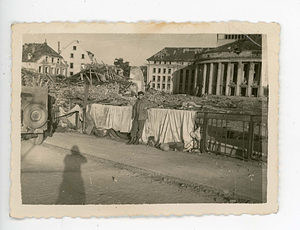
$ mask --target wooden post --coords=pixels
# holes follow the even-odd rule
[[[82,132],[85,133],[86,125],[86,112],[87,102],[89,91],[89,83],[86,82],[85,85],[84,97],[83,106],[83,119]]]

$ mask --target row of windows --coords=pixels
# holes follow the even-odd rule
[[[74,58],[74,53],[70,53],[70,58]],[[81,54],[81,59],[85,59],[85,54]]]
[[[163,68],[163,74],[166,74],[167,71],[166,68]],[[157,73],[161,73],[161,68],[158,68],[157,71]],[[173,69],[168,69],[168,74],[171,74],[172,70]],[[153,68],[153,73],[156,73],[156,68]]]
[[[233,34],[231,35],[225,35],[225,39],[242,39],[246,37],[246,35],[237,34]]]
[[[156,81],[156,76],[153,75],[152,77],[152,81]],[[162,76],[162,81],[165,82],[166,80],[166,76]],[[167,76],[167,81],[170,82],[171,80],[171,76]],[[161,81],[161,77],[159,76],[157,76],[157,81],[160,82]]]
[[[74,67],[74,63],[70,63],[70,68],[73,69]],[[81,68],[84,68],[84,65],[86,64],[82,63],[81,64]]]
[[[55,58],[52,57],[51,59],[51,63],[54,63],[55,62]],[[47,55],[45,58],[46,63],[48,63],[48,61],[49,57]],[[57,57],[56,63],[59,64],[60,63],[60,59],[58,58]]]
[[[56,70],[55,72],[55,68],[51,68],[51,74],[57,74],[55,75],[61,74],[65,74],[64,71],[65,73],[65,69],[56,68]],[[39,73],[44,73],[42,72],[46,73],[50,73],[50,67],[48,67],[46,66],[43,70],[43,67],[41,66],[39,66]]]
[[[159,89],[166,89],[167,86],[167,90],[170,90],[171,89],[171,85],[169,84],[163,84],[157,83],[157,85],[154,83],[152,83],[152,88]]]
[[[154,61],[154,64],[171,64],[171,61]]]

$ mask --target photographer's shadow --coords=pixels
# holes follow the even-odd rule
[[[64,167],[63,179],[59,191],[59,196],[56,204],[69,204],[76,205],[85,204],[85,190],[84,183],[83,179],[81,175],[81,164],[86,163],[87,161],[86,157],[80,154],[80,152],[77,146],[73,146],[71,150],[71,154],[66,156],[64,160],[65,168]]]

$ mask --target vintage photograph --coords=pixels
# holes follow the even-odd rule
[[[21,206],[48,206],[63,207],[101,205],[123,205],[194,204],[263,205],[268,203],[269,159],[278,155],[269,150],[270,80],[278,76],[269,76],[268,37],[267,33],[239,32],[231,33],[221,30],[210,33],[159,33],[93,32],[23,33],[18,47],[21,57],[18,76],[14,78],[20,89],[14,99],[20,102],[19,125],[19,161],[20,196]]]

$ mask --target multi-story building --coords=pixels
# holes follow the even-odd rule
[[[43,73],[53,75],[62,75],[67,76],[68,72],[68,66],[66,62],[60,54],[55,51],[49,46],[48,46],[46,40],[45,43],[27,43],[23,45],[22,56],[22,67],[26,68],[33,71],[40,73]]]
[[[81,47],[78,40],[74,40],[68,45],[63,49],[60,51],[60,55],[66,60],[69,66],[69,75],[71,76],[79,72],[83,69],[85,68],[86,64],[90,64],[95,60],[93,52],[87,51]]]
[[[267,86],[266,63],[262,64],[262,35],[225,34],[223,35],[217,35],[219,44],[226,44],[213,48],[165,48],[148,59],[148,63],[147,84],[150,84],[151,88],[172,93],[180,93],[191,94],[200,96],[205,94],[212,95],[241,96],[251,96],[258,97],[264,95],[264,90]]]
[[[193,85],[195,73],[195,66],[193,65],[195,58],[195,54],[211,49],[212,48],[189,48],[167,47],[147,59],[148,62],[147,67],[147,84],[150,84],[151,88],[161,91],[165,91],[171,93],[184,93],[191,94],[193,91]]]
[[[252,36],[221,46],[211,50],[196,54],[195,59],[196,72],[194,86],[196,87],[197,95],[201,95],[205,94],[212,95],[243,96],[255,96],[253,97],[263,96],[265,83],[264,79],[265,71],[262,75],[262,36],[257,35]]]

